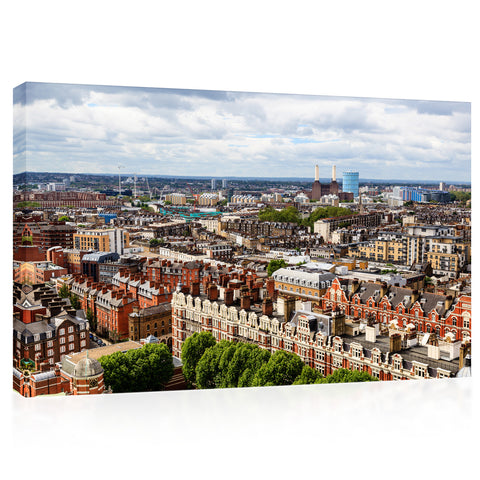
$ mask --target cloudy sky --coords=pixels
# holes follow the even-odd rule
[[[447,181],[471,181],[471,112],[470,103],[371,99],[338,97],[116,87],[38,83],[28,83],[14,89],[14,174],[25,171],[79,173],[118,173],[118,164],[122,165],[122,175],[136,173],[158,175],[240,177],[300,177],[313,178],[315,164],[319,165],[321,178],[331,177],[332,164],[337,166],[337,178],[341,179],[342,170],[353,169],[359,171],[360,178]]]

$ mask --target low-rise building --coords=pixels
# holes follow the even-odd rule
[[[172,343],[171,328],[172,330],[171,302],[166,302],[161,304],[145,308],[134,307],[132,312],[129,316],[129,336],[130,340],[137,341],[152,335],[160,342],[165,343],[171,348]]]

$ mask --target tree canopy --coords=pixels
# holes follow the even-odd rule
[[[352,211],[348,208],[329,206],[316,208],[307,218],[303,218],[297,209],[292,206],[285,208],[281,210],[277,210],[270,205],[259,211],[259,219],[263,221],[286,222],[295,223],[299,225],[312,228],[315,221],[324,218],[339,217],[337,216],[351,215]]]
[[[336,370],[331,374],[323,378],[318,379],[315,383],[345,383],[356,382],[375,381],[379,380],[366,372],[362,372],[355,370],[351,371],[351,370],[341,368]]]
[[[272,259],[269,263],[267,267],[267,272],[270,277],[275,271],[276,271],[281,268],[287,267],[289,265],[282,259]]]
[[[58,292],[58,295],[62,298],[66,298],[70,296],[70,291],[67,284],[64,283],[61,287]]]
[[[208,347],[214,346],[216,342],[214,336],[209,332],[203,332],[199,333],[195,332],[194,334],[186,339],[182,346],[181,359],[184,367],[182,368],[185,379],[189,382],[193,383],[196,379],[196,370],[197,364]]]
[[[141,349],[130,350],[125,353],[119,352],[113,354],[100,357],[99,360],[104,370],[104,380],[107,387],[110,386],[114,393],[153,391],[163,390],[170,379],[172,378],[174,369],[172,356],[166,344],[161,343],[159,344],[146,344]]]
[[[197,388],[203,389],[263,386],[296,385],[330,383],[361,382],[378,380],[365,372],[353,371],[345,369],[340,369],[325,377],[318,371],[307,365],[296,354],[282,350],[277,350],[273,354],[255,344],[222,340],[216,344],[214,337],[208,332],[203,332],[187,338],[182,348],[182,356],[184,376],[188,381],[196,383]]]
[[[294,385],[314,384],[318,380],[323,378],[323,375],[318,371],[314,369],[307,365],[305,365],[302,370],[300,374],[293,383]]]
[[[277,350],[269,359],[266,363],[261,366],[252,379],[251,386],[268,386],[291,385],[299,375],[300,375],[305,364],[302,361],[297,355],[283,350]]]
[[[453,201],[457,201],[462,203],[466,203],[467,201],[471,199],[471,192],[455,191],[449,193],[452,200]]]

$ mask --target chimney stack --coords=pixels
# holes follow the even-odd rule
[[[285,322],[286,322],[290,321],[290,317],[295,308],[295,299],[292,297],[288,297],[284,299],[284,316]]]
[[[448,295],[445,300],[445,309],[446,311],[449,310],[453,302],[453,298],[452,295]]]
[[[199,296],[200,294],[200,283],[198,282],[193,282],[191,285],[190,292],[192,296]]]
[[[209,284],[209,285],[207,289],[207,296],[208,300],[212,301],[216,301],[218,298],[219,294],[217,286],[214,284]]]
[[[315,181],[319,181],[319,168],[317,164],[315,167]]]
[[[402,338],[400,333],[395,333],[390,336],[390,352],[393,353],[400,352],[401,350],[402,342]]]
[[[273,302],[271,298],[269,297],[265,297],[262,304],[262,311],[264,315],[271,316],[273,313]]]
[[[249,294],[247,293],[248,294],[243,294],[241,297],[240,308],[246,310],[247,312],[250,308],[251,304],[251,299]]]
[[[335,182],[336,180],[336,167],[334,164],[332,167],[332,182]]]
[[[233,289],[229,288],[226,288],[224,294],[224,298],[225,304],[226,306],[230,306],[233,305],[234,301],[234,293]]]
[[[274,298],[275,292],[275,281],[273,278],[269,278],[266,283],[267,283],[267,296],[271,297],[269,298]]]
[[[332,314],[332,334],[333,336],[342,335],[345,333],[345,316],[342,312],[338,311],[333,311]]]

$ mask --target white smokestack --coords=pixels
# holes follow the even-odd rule
[[[332,181],[336,181],[336,167],[337,166],[333,165],[332,170]]]
[[[317,164],[315,167],[315,181],[319,181],[319,168]]]

